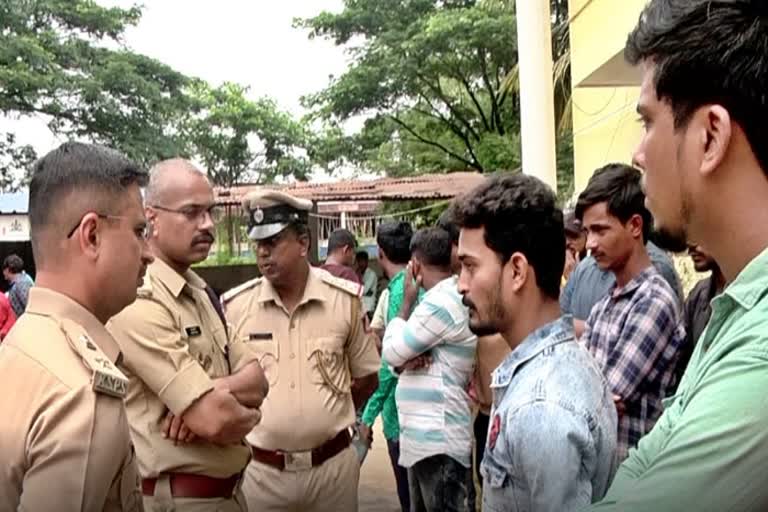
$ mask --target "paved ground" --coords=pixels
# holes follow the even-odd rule
[[[359,512],[400,512],[400,507],[396,492],[395,482],[390,463],[385,440],[382,433],[380,419],[374,426],[374,443],[362,467],[359,490]]]

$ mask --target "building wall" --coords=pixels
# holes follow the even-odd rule
[[[635,25],[647,0],[569,0],[569,10],[572,21],[570,28],[573,116],[575,182],[575,192],[582,190],[595,168],[616,161],[630,163],[632,152],[641,135],[641,126],[636,121],[635,106],[639,92],[639,77],[637,71],[623,61],[623,50],[627,36]]]

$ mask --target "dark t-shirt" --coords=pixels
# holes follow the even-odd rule
[[[329,265],[328,263],[319,267],[327,271],[331,274],[337,277],[349,280],[358,284],[362,284],[360,279],[357,273],[350,267],[342,265],[330,263]]]

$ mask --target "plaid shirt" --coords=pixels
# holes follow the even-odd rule
[[[602,368],[612,392],[622,398],[627,411],[619,418],[617,452],[619,463],[626,458],[630,448],[636,446],[641,437],[650,431],[662,412],[662,400],[675,388],[676,365],[685,336],[680,305],[674,292],[669,285],[653,267],[649,267],[623,287],[614,287],[612,291],[595,305],[588,318],[582,340]]]

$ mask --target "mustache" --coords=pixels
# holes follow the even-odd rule
[[[215,238],[212,233],[207,232],[202,234],[195,236],[192,241],[192,245],[203,242],[204,243],[208,243],[213,244],[215,240]]]

